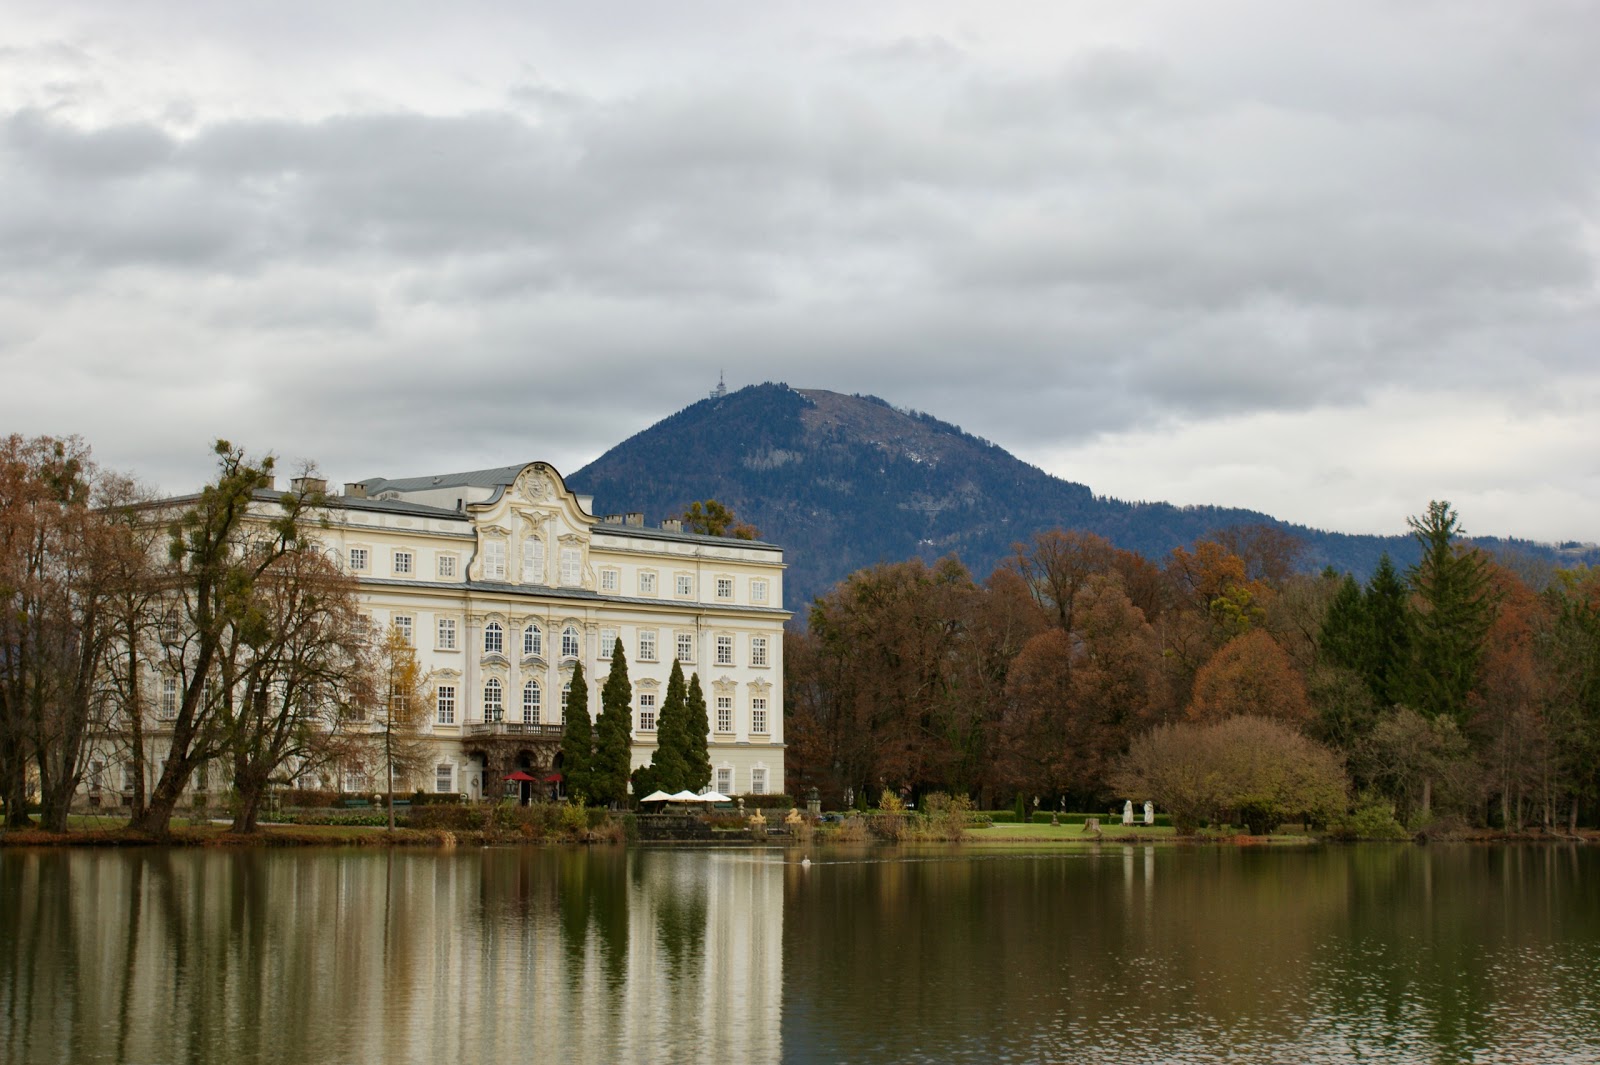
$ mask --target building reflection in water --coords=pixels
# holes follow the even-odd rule
[[[0,1061],[217,1061],[502,1060],[582,1062],[689,1060],[758,1062],[778,1059],[784,892],[780,857],[742,852],[684,854],[620,849],[554,850],[485,849],[450,853],[146,851],[0,852]]]

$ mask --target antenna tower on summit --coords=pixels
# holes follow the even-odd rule
[[[716,388],[711,391],[709,398],[714,399],[720,399],[726,397],[727,391],[724,379],[723,371],[719,370],[719,382]]]

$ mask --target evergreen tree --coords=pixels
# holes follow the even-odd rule
[[[689,789],[697,791],[710,787],[714,775],[708,749],[710,729],[705,698],[696,672],[690,676],[685,704],[685,759],[687,764],[686,785]]]
[[[1410,615],[1409,592],[1386,551],[1366,587],[1363,603],[1369,635],[1368,657],[1365,665],[1369,686],[1378,705],[1386,707],[1398,704],[1404,698],[1404,684],[1410,658],[1412,625]]]
[[[602,690],[602,709],[595,726],[594,755],[591,772],[591,795],[596,803],[621,804],[627,802],[630,779],[632,732],[632,691],[623,647],[620,641],[613,645],[610,670]]]
[[[669,792],[676,792],[688,788],[689,764],[686,757],[687,733],[685,684],[680,664],[675,658],[670,676],[666,695],[661,707],[657,724],[657,746],[652,758],[651,767],[653,774],[650,783],[656,788]]]
[[[581,663],[577,663],[574,667],[566,703],[564,728],[561,747],[567,796],[574,800],[585,801],[593,797],[591,777],[594,741],[593,729],[588,709],[588,690]]]
[[[1448,716],[1463,724],[1467,715],[1467,697],[1478,681],[1484,642],[1494,618],[1495,606],[1485,561],[1476,550],[1453,543],[1464,533],[1447,501],[1432,501],[1425,516],[1407,521],[1423,550],[1422,559],[1407,573],[1415,599],[1412,614],[1413,655],[1404,687],[1407,703],[1431,718]]]
[[[1404,700],[1403,682],[1410,654],[1409,592],[1385,552],[1364,591],[1347,575],[1328,609],[1319,638],[1319,647],[1327,662],[1359,673],[1377,706],[1389,707]]]

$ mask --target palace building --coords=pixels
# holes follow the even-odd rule
[[[521,770],[547,792],[560,790],[559,754],[565,707],[575,666],[582,663],[592,717],[597,717],[614,646],[624,647],[633,694],[633,765],[648,765],[654,752],[656,720],[675,658],[686,676],[697,673],[706,699],[713,789],[729,795],[783,791],[783,565],[782,549],[769,543],[687,533],[675,519],[647,528],[640,514],[594,516],[591,498],[571,493],[554,467],[538,462],[489,470],[348,483],[321,508],[317,534],[358,582],[361,611],[378,632],[395,627],[408,638],[429,681],[428,767],[416,780],[396,781],[396,791],[458,792],[471,801],[506,794],[506,776]],[[151,738],[159,755],[162,710],[173,693],[161,691]],[[380,781],[346,779],[345,790],[372,790]],[[327,492],[324,482],[295,484],[295,488]]]

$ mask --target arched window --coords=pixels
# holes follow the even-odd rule
[[[529,623],[525,628],[523,634],[523,655],[528,656],[543,656],[542,641],[542,630],[537,623]]]
[[[484,653],[489,654],[503,654],[503,627],[497,622],[490,621],[484,629]]]
[[[569,623],[562,629],[561,655],[565,658],[575,658],[579,656],[579,634],[575,625]]]
[[[542,691],[537,681],[530,680],[524,685],[522,698],[523,706],[522,711],[524,724],[541,724],[542,696]]]
[[[500,722],[503,718],[503,690],[500,680],[491,677],[484,685],[483,696],[484,720],[488,722]]]
[[[522,557],[522,584],[545,584],[545,554],[543,541],[536,537],[529,537],[523,540]]]

